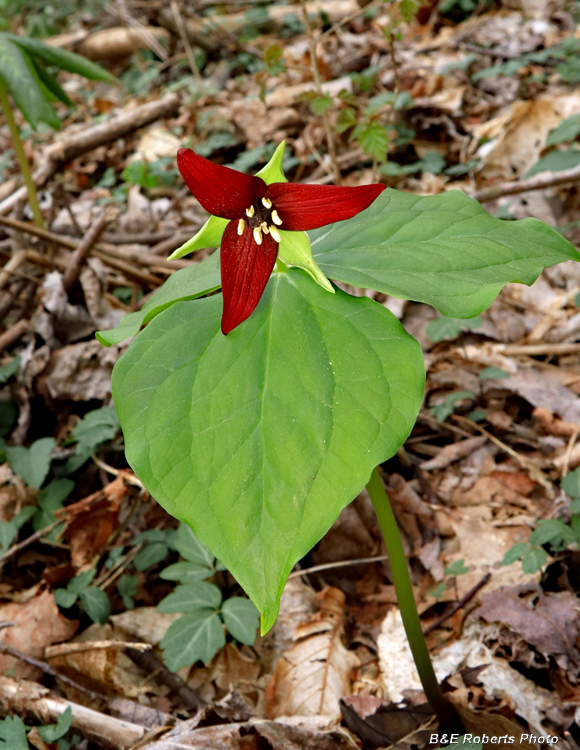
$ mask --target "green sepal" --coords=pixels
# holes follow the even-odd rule
[[[313,259],[310,240],[306,232],[296,231],[287,231],[279,230],[281,239],[279,247],[278,257],[286,266],[302,268],[323,288],[329,292],[334,293],[334,288]]]
[[[285,148],[285,141],[282,141],[278,146],[271,158],[263,168],[257,172],[255,176],[262,178],[267,185],[275,183],[286,183],[288,181],[283,171],[283,163]]]
[[[219,247],[221,243],[221,239],[229,220],[215,216],[211,216],[198,232],[194,236],[181,246],[174,251],[167,259],[172,260],[178,259],[190,253],[200,249],[215,247]]]

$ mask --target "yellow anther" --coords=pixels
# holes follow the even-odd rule
[[[276,242],[280,243],[281,238],[278,230],[275,226],[271,225],[270,224],[269,231],[270,233]]]
[[[240,219],[238,223],[238,226],[237,231],[238,235],[242,235],[245,229],[245,221],[242,219]]]
[[[255,212],[254,206],[252,204],[250,207],[245,210],[246,215],[250,218],[254,216]]]
[[[274,223],[279,226],[283,223],[279,216],[276,210],[271,211],[271,217]]]
[[[268,209],[272,207],[272,201],[269,199],[265,197],[264,196],[261,200],[264,207],[268,208]]]
[[[255,242],[259,245],[263,244],[262,243],[262,240],[261,227],[255,227],[253,230],[253,234]]]
[[[266,223],[267,222],[262,222],[260,226],[260,229],[266,234],[270,233],[269,232],[269,229]]]

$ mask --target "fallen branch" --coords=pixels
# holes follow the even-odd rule
[[[72,727],[88,739],[95,742],[99,747],[106,747],[115,750],[128,750],[135,743],[145,737],[147,731],[144,727],[125,721],[120,720],[64,699],[52,697],[49,690],[36,683],[25,680],[16,681],[6,677],[0,677],[0,708],[3,714],[17,714],[25,717],[31,714],[35,716],[43,723],[56,723],[60,715],[70,708],[73,714]]]
[[[0,642],[0,653],[4,653],[40,670],[46,674],[62,681],[75,689],[84,693],[94,700],[107,701],[106,696],[101,695],[85,687],[67,676],[60,673],[44,661],[36,659],[7,644]]]
[[[481,202],[485,202],[493,200],[503,196],[517,194],[524,192],[542,189],[571,182],[575,182],[580,180],[580,165],[569,169],[557,172],[544,172],[522,180],[501,183],[495,186],[484,188],[475,192],[472,197]]]
[[[122,112],[108,120],[75,133],[68,133],[64,131],[58,141],[47,148],[41,156],[41,166],[33,173],[33,179],[37,188],[43,187],[64,164],[96,148],[131,134],[137,130],[158,120],[175,115],[180,107],[180,97],[174,92],[160,99]],[[10,196],[0,203],[0,216],[10,212],[21,199],[26,196],[26,187],[22,186]]]

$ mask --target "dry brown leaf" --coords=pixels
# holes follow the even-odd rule
[[[345,648],[342,642],[345,596],[336,588],[327,588],[320,594],[321,610],[307,622],[297,627],[294,638],[296,642],[279,659],[268,690],[266,712],[270,717],[312,715],[335,717],[340,714],[338,700],[349,692],[349,681],[352,670],[359,663],[356,655]]]
[[[49,659],[49,663],[61,673],[66,675],[85,687],[105,695],[112,694],[127,698],[137,698],[149,690],[149,685],[143,681],[143,674],[130,658],[116,646],[109,648],[101,648],[55,656]],[[110,625],[93,624],[74,640],[74,643],[113,640],[115,635],[114,628]],[[69,687],[63,683],[63,688],[68,695]],[[76,691],[72,691],[70,697],[76,696]]]
[[[182,616],[178,613],[172,614],[163,614],[157,611],[156,607],[140,607],[114,615],[110,618],[114,625],[118,634],[125,634],[128,639],[148,643],[154,646],[159,645],[170,625]]]
[[[52,594],[46,589],[24,603],[12,603],[0,605],[0,621],[12,622],[13,626],[0,630],[0,641],[15,648],[25,654],[41,660],[46,646],[68,640],[78,628],[78,621],[67,620],[59,611]],[[13,674],[19,678],[40,678],[42,671],[15,658],[4,654],[0,654],[0,672],[5,673],[9,670],[14,670]]]
[[[480,607],[472,614],[489,622],[502,622],[522,636],[525,641],[545,655],[555,657],[560,664],[562,656],[580,664],[580,654],[575,645],[579,632],[579,625],[576,598],[570,592],[544,593],[538,584],[532,583],[517,587],[505,588],[491,592],[483,597]]]

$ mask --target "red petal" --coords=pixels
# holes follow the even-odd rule
[[[221,327],[224,336],[231,331],[252,314],[259,301],[273,269],[278,252],[278,244],[270,235],[262,234],[262,244],[258,245],[253,238],[253,230],[247,225],[241,237],[237,231],[238,222],[232,220],[226,227],[222,239],[220,255],[222,290],[224,305]]]
[[[204,208],[210,213],[216,216],[227,219],[233,219],[243,217],[245,209],[265,194],[266,188],[264,181],[260,178],[248,175],[226,167],[214,164],[208,160],[194,153],[191,149],[181,148],[177,154],[177,164],[180,172],[189,189]]]
[[[356,187],[325,186],[284,183],[273,183],[267,187],[266,196],[271,199],[282,221],[281,229],[293,231],[314,229],[332,223],[351,218],[368,207],[386,187],[382,184],[374,184]]]

